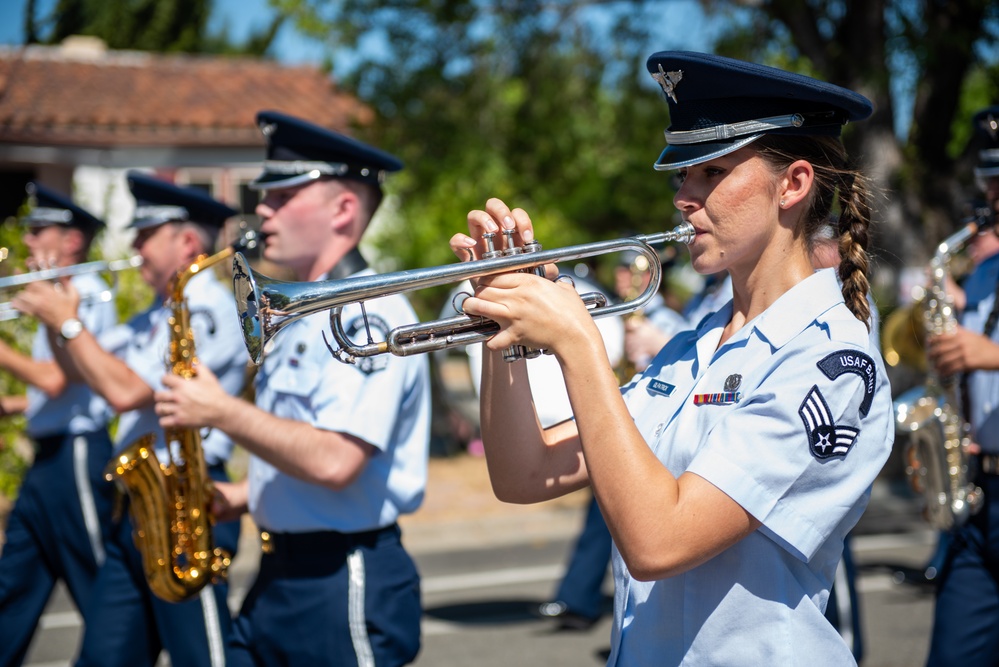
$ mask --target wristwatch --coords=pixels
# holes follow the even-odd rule
[[[61,348],[65,343],[65,342],[76,338],[84,329],[83,323],[77,318],[73,317],[66,320],[61,325],[57,341]]]

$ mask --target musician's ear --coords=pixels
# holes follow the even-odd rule
[[[777,193],[781,208],[787,209],[792,207],[807,198],[814,181],[814,168],[811,163],[806,160],[798,160],[789,165],[780,181]]]

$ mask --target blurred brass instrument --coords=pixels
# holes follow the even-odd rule
[[[909,310],[920,314],[905,316],[909,323],[887,332],[885,336],[894,336],[907,325],[916,331],[917,322],[921,324],[920,352],[927,374],[924,385],[904,393],[894,401],[897,433],[909,436],[903,455],[909,480],[916,492],[922,494],[926,503],[926,516],[931,525],[940,530],[946,530],[964,523],[969,516],[980,509],[983,499],[981,490],[968,480],[968,426],[960,410],[957,377],[941,377],[927,361],[922,345],[927,335],[934,336],[956,331],[957,321],[952,300],[945,290],[950,258],[984,228],[977,219],[969,222],[939,245],[930,264],[930,282],[924,299]],[[902,350],[893,340],[894,352]],[[903,348],[907,354],[915,351],[909,348]]]
[[[110,481],[117,480],[129,495],[129,509],[133,525],[133,539],[142,556],[145,576],[152,592],[162,599],[171,602],[184,601],[198,594],[207,584],[225,578],[231,555],[214,545],[210,505],[214,486],[208,476],[199,429],[166,429],[164,433],[168,458],[166,463],[160,463],[154,449],[156,438],[154,432],[144,435],[131,444],[109,463],[104,475]],[[193,276],[230,257],[237,251],[253,247],[256,242],[255,233],[249,232],[237,243],[213,255],[199,257],[186,269],[179,272],[173,281],[169,303],[171,309],[170,326],[169,371],[175,375],[188,379],[196,375],[197,358],[184,289]]]
[[[507,247],[497,256],[442,266],[326,281],[293,283],[276,280],[253,272],[245,258],[238,254],[234,261],[233,278],[237,309],[246,347],[254,363],[260,364],[266,343],[287,324],[302,317],[329,309],[333,337],[341,348],[330,351],[344,363],[354,363],[358,357],[368,357],[386,353],[402,356],[447,349],[487,340],[498,332],[498,325],[488,319],[464,315],[396,328],[382,342],[369,339],[366,344],[356,345],[344,330],[340,317],[343,306],[371,299],[503,273],[538,269],[548,265],[632,249],[648,258],[651,273],[649,286],[633,300],[608,306],[603,294],[593,293],[582,296],[593,317],[613,316],[642,308],[655,296],[661,279],[661,266],[654,245],[669,242],[690,243],[694,236],[693,226],[684,222],[670,231],[542,251],[537,243],[520,248]]]
[[[643,280],[645,275],[650,269],[650,260],[644,255],[636,255],[628,265],[630,280],[628,289],[624,297],[629,301],[633,299],[640,293]],[[636,364],[627,357],[627,350],[624,350],[620,361],[615,368],[615,374],[618,380],[622,384],[629,382],[634,376],[638,370]],[[625,316],[624,321],[626,333],[629,326],[639,323],[645,319],[644,311],[636,309]]]
[[[924,347],[927,335],[925,326],[926,288],[921,286],[914,290],[914,298],[911,304],[896,309],[886,317],[882,325],[881,336],[883,357],[888,365],[894,367],[901,364],[922,373],[927,373],[927,361]],[[956,253],[977,234],[988,230],[998,231],[995,227],[995,213],[990,205],[978,205],[970,207],[972,213],[961,220],[962,228],[942,244],[949,244],[954,237],[959,237],[960,247],[947,250],[949,255]],[[973,231],[966,228],[970,224],[976,225]]]
[[[137,255],[126,259],[105,261],[101,260],[7,276],[0,279],[0,291],[24,286],[33,282],[55,280],[63,278],[92,273],[108,273],[111,277],[111,281],[107,289],[89,296],[85,301],[94,302],[107,302],[114,298],[117,291],[117,272],[133,269],[142,266],[142,256]],[[0,322],[20,318],[20,313],[12,307],[8,301],[0,303]]]

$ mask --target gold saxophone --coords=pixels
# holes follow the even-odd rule
[[[207,472],[199,429],[165,429],[168,462],[159,462],[154,449],[156,437],[152,432],[140,437],[109,463],[105,476],[109,481],[117,480],[128,494],[134,541],[142,556],[145,576],[152,592],[162,599],[171,602],[181,602],[194,596],[209,583],[225,579],[231,555],[214,545],[210,504],[214,488]],[[211,256],[202,255],[174,278],[168,306],[171,310],[168,366],[173,374],[188,379],[196,375],[196,354],[184,289],[189,280],[198,273],[255,244],[255,235],[250,231],[237,243]]]
[[[956,376],[942,377],[929,364],[925,384],[905,393],[894,402],[897,433],[909,435],[904,452],[907,476],[916,492],[922,494],[926,503],[926,518],[936,529],[945,530],[962,524],[982,506],[982,491],[968,480],[968,425],[961,414]],[[971,240],[979,230],[978,222],[970,222],[939,245],[930,265],[930,283],[922,308],[922,329],[929,337],[953,332],[957,325],[953,303],[946,291],[945,284],[951,257]]]

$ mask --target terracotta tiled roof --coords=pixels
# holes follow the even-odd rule
[[[253,58],[154,54],[128,51],[77,52],[63,47],[0,48],[0,142],[91,147],[160,146],[202,146],[255,147],[264,145],[253,119],[260,108],[280,110],[334,129],[344,130],[370,119],[370,110],[351,95],[338,91],[328,75],[313,67],[292,67]]]

